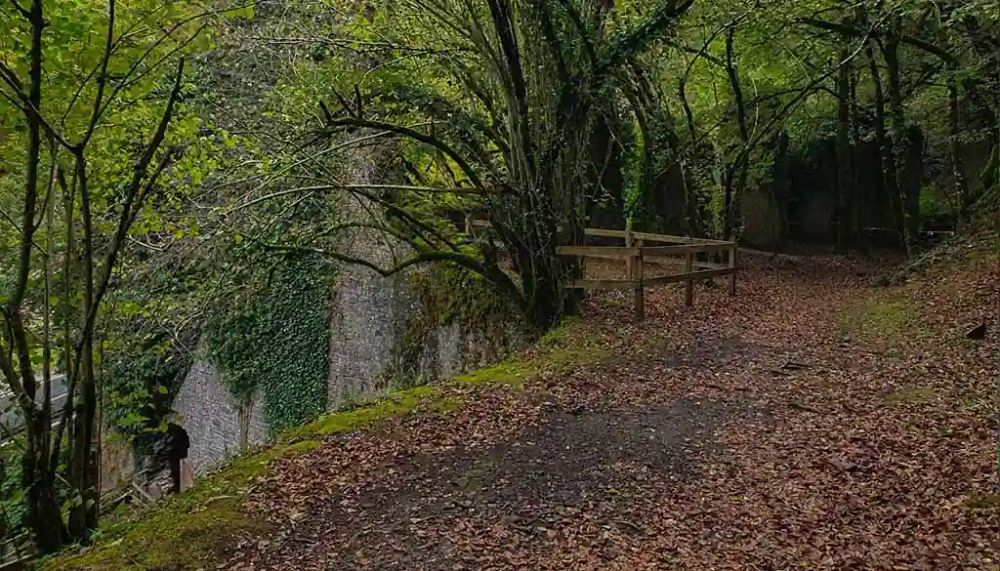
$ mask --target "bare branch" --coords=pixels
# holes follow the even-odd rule
[[[86,129],[78,144],[81,147],[86,147],[98,123],[102,109],[102,105],[108,78],[107,72],[113,48],[115,20],[116,0],[108,0],[107,32],[105,39],[105,45],[97,75],[97,91],[94,101],[90,120]]]
[[[20,95],[23,96],[23,83],[17,76],[13,69],[12,69],[2,61],[0,61],[0,78]]]
[[[311,253],[330,259],[350,264],[359,265],[372,270],[384,277],[390,277],[399,273],[408,268],[431,262],[451,262],[478,274],[491,281],[504,290],[511,298],[519,303],[523,303],[523,297],[520,291],[507,274],[496,267],[488,265],[483,262],[465,254],[455,252],[437,251],[421,252],[401,262],[390,268],[384,268],[368,260],[332,251],[315,248],[268,244],[266,248],[277,251]]]

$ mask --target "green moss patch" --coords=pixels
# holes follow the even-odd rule
[[[879,298],[866,300],[853,304],[841,309],[837,317],[837,329],[839,333],[880,345],[911,333],[915,331],[916,321],[915,311],[909,300],[900,296],[893,298]]]
[[[468,384],[495,383],[521,387],[526,383],[540,378],[548,374],[563,374],[579,368],[597,364],[612,354],[611,350],[602,344],[599,337],[592,336],[584,332],[579,320],[571,318],[541,337],[533,351],[523,353],[495,366],[479,369],[456,377],[453,382]]]
[[[565,349],[554,351],[543,356],[524,360],[512,360],[495,366],[477,370],[455,377],[454,382],[469,384],[494,383],[521,387],[526,383],[541,378],[547,374],[564,374],[576,368],[599,363],[611,353],[606,349]]]
[[[885,403],[890,406],[899,405],[922,405],[931,403],[938,397],[938,393],[931,387],[909,386],[900,388],[892,392],[885,399]]]
[[[436,413],[456,410],[462,403],[456,396],[441,396],[440,388],[425,386],[393,393],[371,405],[324,416],[304,426],[284,434],[275,445],[254,454],[236,458],[225,467],[180,496],[171,499],[138,519],[117,524],[104,529],[97,538],[97,547],[69,552],[47,560],[41,566],[42,571],[193,571],[213,568],[234,540],[240,537],[260,535],[267,532],[267,524],[239,510],[240,503],[246,489],[258,479],[266,475],[271,465],[279,459],[310,452],[322,446],[321,437],[365,428],[379,421],[420,410]]]
[[[994,510],[1000,508],[1000,494],[996,493],[981,493],[977,494],[974,494],[965,500],[964,505],[967,509],[974,510]]]
[[[428,338],[436,329],[457,323],[467,330],[477,332],[497,343],[495,349],[501,352],[516,341],[506,330],[505,325],[518,322],[520,318],[516,307],[491,283],[483,277],[452,264],[441,264],[424,271],[413,273],[409,280],[409,288],[417,297],[420,309],[416,316],[409,321],[403,336],[399,358],[400,370],[396,372],[405,384],[408,378],[416,378],[420,359]]]
[[[99,532],[94,547],[72,550],[41,562],[39,566],[42,571],[193,571],[212,568],[238,538],[266,533],[268,528],[266,523],[243,512],[239,506],[245,489],[266,473],[270,465],[276,460],[316,449],[321,443],[315,440],[304,440],[295,443],[275,446],[254,454],[236,458],[220,471],[206,478],[193,488],[133,520],[109,525]]]
[[[454,410],[457,406],[453,397],[440,397],[441,389],[433,386],[421,386],[390,393],[385,397],[372,402],[366,405],[323,416],[308,424],[285,433],[279,441],[293,442],[312,437],[322,437],[366,428],[382,420],[404,415],[414,411],[423,404],[429,411],[436,412],[447,409]]]

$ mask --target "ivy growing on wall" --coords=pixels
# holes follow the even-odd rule
[[[211,319],[206,332],[210,356],[219,369],[224,380],[237,398],[247,398],[257,390],[263,397],[263,413],[272,431],[278,431],[301,424],[325,411],[327,399],[328,361],[330,339],[328,313],[331,270],[324,261],[312,256],[297,255],[284,258],[273,268],[265,286],[248,299],[240,299]]]

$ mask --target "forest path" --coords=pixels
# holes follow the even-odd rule
[[[266,570],[717,569],[998,569],[1000,497],[996,495],[996,443],[988,420],[998,404],[992,386],[998,358],[996,332],[980,343],[963,339],[968,324],[983,320],[998,323],[1000,270],[979,262],[890,291],[864,287],[869,267],[836,257],[754,264],[740,275],[739,296],[729,299],[724,287],[698,287],[694,308],[683,308],[681,291],[671,288],[649,293],[646,323],[628,324],[628,300],[605,296],[591,300],[585,331],[561,343],[591,347],[605,356],[597,362],[531,378],[523,387],[488,384],[447,388],[444,397],[459,405],[446,414],[413,414],[379,424],[373,429],[330,437],[314,452],[280,461],[244,503],[248,512],[267,514],[275,532],[265,539],[245,542],[229,561],[229,568]]]

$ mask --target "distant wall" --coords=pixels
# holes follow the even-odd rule
[[[366,268],[355,266],[342,268],[335,293],[330,322],[331,341],[329,363],[328,408],[334,410],[348,401],[362,399],[378,391],[386,369],[393,366],[400,337],[412,310],[412,303],[401,280],[384,277]]]
[[[237,399],[221,378],[216,368],[206,361],[198,361],[191,368],[173,402],[173,407],[182,417],[181,425],[187,431],[191,444],[188,460],[194,473],[199,476],[233,455],[239,453],[248,445],[255,445],[265,443],[270,435],[267,424],[261,413],[260,394],[255,394],[249,399]]]
[[[436,328],[426,337],[419,361],[419,369],[418,374],[427,379],[445,379],[466,371],[496,363],[522,346],[525,341],[525,335],[509,319],[505,321],[500,315],[492,327],[471,327],[466,324],[454,323]]]

